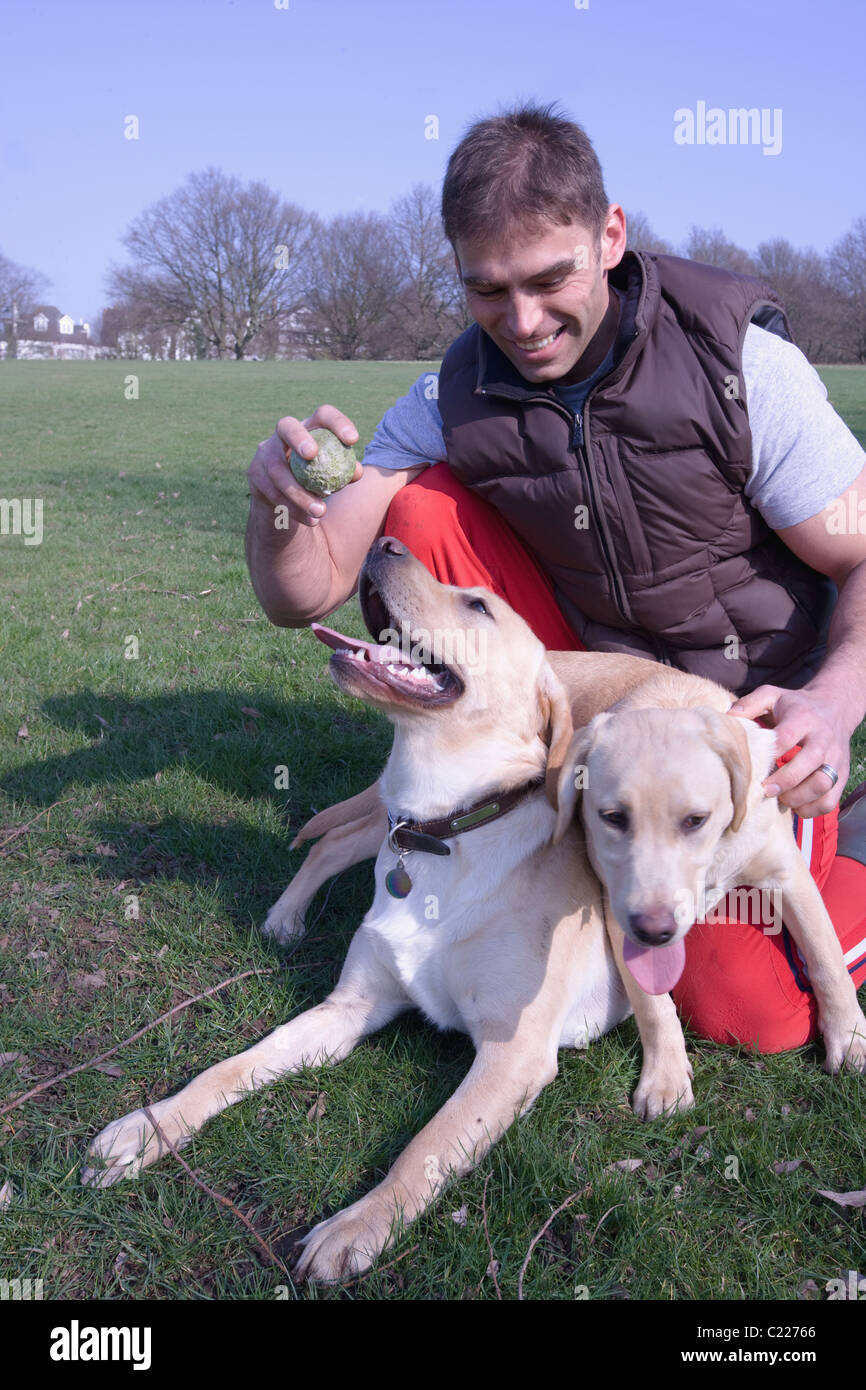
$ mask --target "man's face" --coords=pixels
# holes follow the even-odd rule
[[[625,248],[625,226],[621,209],[613,206],[600,241],[582,225],[554,226],[510,238],[507,246],[458,241],[456,257],[471,314],[527,381],[544,384],[568,376],[601,323],[608,306],[607,270],[619,263]]]

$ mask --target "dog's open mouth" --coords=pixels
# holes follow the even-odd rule
[[[380,688],[384,687],[400,696],[400,702],[439,705],[453,703],[463,692],[463,682],[450,667],[432,658],[421,642],[413,641],[409,625],[398,623],[389,612],[379,592],[366,575],[362,574],[359,595],[365,624],[373,637],[387,635],[396,637],[400,643],[367,642],[347,636],[321,624],[313,623],[311,629],[315,636],[335,652],[330,662],[335,675],[353,676]]]

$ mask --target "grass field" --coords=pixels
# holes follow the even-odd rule
[[[341,405],[367,441],[381,413],[419,374],[417,364],[0,363],[0,496],[44,498],[43,544],[0,536],[0,1054],[0,1103],[120,1042],[173,1006],[243,970],[267,970],[192,1006],[115,1054],[101,1070],[84,1070],[1,1118],[0,1278],[42,1278],[46,1298],[271,1299],[286,1277],[260,1261],[252,1236],[170,1159],[105,1192],[81,1188],[78,1174],[86,1144],[108,1120],[175,1090],[192,1075],[324,997],[372,893],[369,864],[347,873],[319,896],[310,933],[290,955],[259,937],[262,916],[303,859],[286,845],[308,814],[369,784],[388,752],[388,722],[337,692],[327,675],[327,655],[307,631],[275,630],[259,612],[243,561],[247,461],[282,413],[304,414],[323,399]],[[471,1176],[455,1184],[374,1271],[342,1291],[287,1286],[297,1299],[495,1299],[482,1198],[503,1297],[512,1300],[532,1237],[570,1193],[582,1194],[551,1225],[526,1270],[525,1297],[535,1299],[725,1299],[796,1299],[802,1286],[866,1268],[863,1211],[838,1209],[816,1190],[849,1191],[866,1183],[862,1078],[823,1076],[819,1048],[764,1058],[691,1040],[697,1107],[687,1116],[641,1126],[627,1104],[638,1075],[638,1038],[631,1020],[583,1053],[562,1053],[560,1076]],[[184,1156],[201,1178],[232,1201],[279,1252],[294,1229],[310,1225],[366,1192],[457,1085],[471,1060],[469,1041],[407,1017],[366,1042],[338,1067],[285,1080],[230,1109],[194,1139]],[[826,369],[831,397],[866,441],[866,370]],[[333,623],[361,635],[360,615],[352,602]],[[274,791],[276,766],[289,767],[289,790]],[[129,376],[139,378],[139,399],[124,398]],[[780,1173],[772,1165],[798,1158],[808,1162]],[[863,777],[862,730],[854,759]]]

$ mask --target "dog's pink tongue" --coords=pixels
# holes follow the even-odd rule
[[[665,946],[655,947],[640,946],[627,937],[624,941],[623,954],[624,963],[634,978],[648,994],[658,995],[668,993],[675,986],[681,975],[685,964],[685,945],[682,939]]]
[[[349,637],[318,623],[311,623],[311,630],[316,637],[326,645],[335,650],[345,649],[355,652],[365,652],[370,660],[378,663],[397,662],[405,663],[406,659],[397,647],[372,643]]]

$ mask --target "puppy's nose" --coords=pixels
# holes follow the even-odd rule
[[[659,907],[642,912],[629,914],[628,921],[629,931],[635,939],[648,946],[660,946],[668,944],[676,934],[677,926],[673,913],[669,908]]]
[[[389,536],[383,536],[376,541],[376,548],[384,553],[395,556],[404,556],[407,552],[406,547],[396,538]]]

